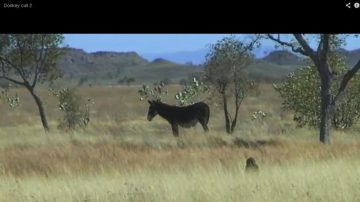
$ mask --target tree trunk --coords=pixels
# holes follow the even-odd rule
[[[334,105],[333,107],[330,91],[331,83],[331,79],[323,79],[321,82],[321,101],[320,122],[320,141],[325,144],[330,144],[330,132],[332,125],[332,116]]]
[[[231,125],[231,132],[232,134],[236,126],[237,122],[238,113],[239,109],[240,106],[237,104],[236,107],[235,115]]]
[[[40,98],[35,94],[33,89],[29,88],[31,89],[28,88],[28,89],[33,97],[37,105],[39,112],[42,124],[45,131],[46,132],[48,132],[50,129],[48,125],[48,123],[46,117],[45,110],[42,102]]]
[[[222,94],[223,100],[224,115],[225,117],[226,131],[229,135],[230,134],[232,133],[231,128],[231,121],[229,115],[229,113],[227,107],[227,99],[225,93]]]

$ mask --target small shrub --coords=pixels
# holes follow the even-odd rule
[[[204,93],[208,92],[209,88],[208,86],[194,77],[192,81],[189,85],[185,85],[182,91],[180,92],[175,95],[175,98],[181,106],[186,105],[192,104],[194,103],[196,98],[202,93]]]
[[[90,105],[93,104],[92,99],[88,98],[86,101],[80,96],[75,88],[66,88],[59,91],[52,91],[53,95],[57,96],[59,100],[58,106],[60,111],[65,113],[59,124],[59,129],[70,130],[81,128],[86,128],[90,121]]]
[[[251,120],[254,121],[259,122],[263,122],[266,118],[266,117],[270,116],[268,114],[260,110],[253,112],[251,116]]]
[[[0,100],[5,100],[11,108],[15,108],[19,106],[20,104],[20,99],[17,93],[16,92],[15,96],[10,95],[9,93],[11,86],[9,83],[7,86],[3,88],[0,92]]]

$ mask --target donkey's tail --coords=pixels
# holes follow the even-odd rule
[[[210,115],[210,109],[208,105],[205,105],[205,117],[206,115],[205,119],[205,123],[208,124]]]

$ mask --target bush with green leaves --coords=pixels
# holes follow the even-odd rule
[[[259,122],[259,123],[263,122],[266,118],[267,116],[268,118],[269,114],[264,112],[265,111],[259,110],[255,111],[251,114],[251,120],[255,122]]]
[[[290,74],[285,81],[274,85],[274,88],[284,100],[282,104],[284,109],[295,111],[294,117],[294,121],[296,121],[300,127],[307,125],[313,127],[318,127],[320,122],[320,81],[318,72],[315,66],[311,65],[299,69],[293,73]],[[360,78],[359,74],[356,74],[353,79],[349,82],[348,87],[339,103],[335,107],[334,113],[332,115],[332,120],[333,126],[337,129],[343,129],[351,127],[360,117]],[[332,65],[336,74],[333,75],[335,79],[331,88],[331,93],[334,97],[342,79],[337,75],[344,75],[347,70],[344,58],[337,57],[333,57],[333,61],[329,61]]]
[[[95,103],[89,98],[85,101],[78,93],[76,88],[65,88],[58,91],[50,90],[54,96],[58,97],[59,101],[58,106],[60,111],[64,113],[64,115],[59,125],[59,129],[70,130],[81,128],[86,128],[90,121],[90,106]]]
[[[9,83],[6,88],[5,86],[0,92],[0,100],[5,100],[5,101],[9,106],[11,108],[15,108],[19,106],[20,106],[20,99],[17,93],[14,95],[10,95],[10,90],[11,86]]]
[[[185,84],[185,85],[182,91],[181,91],[175,95],[175,98],[179,104],[180,105],[182,106],[192,104],[197,100],[195,100],[200,94],[208,92],[209,88],[208,86],[203,83],[205,82],[199,81],[195,76],[190,84]]]
[[[146,100],[155,100],[159,101],[168,94],[168,92],[165,88],[166,84],[162,81],[161,82],[153,84],[153,88],[148,85],[143,84],[141,88],[138,91],[139,96],[141,101]]]

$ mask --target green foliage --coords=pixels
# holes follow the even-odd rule
[[[269,118],[269,114],[264,112],[265,111],[259,110],[254,112],[253,112],[251,116],[251,120],[255,122],[260,122],[260,123],[264,121],[268,116]]]
[[[256,46],[256,42],[252,41],[247,44],[239,40],[234,36],[229,36],[231,37],[226,37],[219,41],[215,44],[210,46],[210,52],[206,55],[205,70],[205,74],[209,82],[213,84],[217,88],[219,92],[223,92],[231,82],[240,80],[244,77],[243,70],[245,67],[249,65],[252,60],[251,50]]]
[[[274,85],[274,88],[280,95],[284,99],[283,104],[283,109],[292,110],[295,112],[294,119],[300,127],[307,125],[313,127],[318,127],[320,122],[320,80],[318,72],[314,65],[310,65],[300,69],[290,74],[285,81]],[[332,118],[333,126],[338,129],[343,129],[351,127],[360,116],[360,78],[359,74],[356,74],[349,83],[344,95],[340,101],[335,107],[335,110]],[[336,55],[332,55],[329,60],[329,64],[333,67],[334,75],[335,79],[331,88],[331,95],[334,97],[340,84],[342,77],[348,69],[347,68],[343,58]]]
[[[38,81],[42,82],[56,79],[62,76],[60,70],[57,66],[57,60],[63,53],[59,47],[62,43],[64,39],[63,35],[59,34],[0,34],[0,59],[2,67],[1,70],[3,74],[7,78],[14,74],[20,77],[22,80],[26,80],[32,84]]]
[[[259,45],[258,38],[253,39],[248,42],[243,42],[239,40],[234,36],[229,36],[231,37],[226,37],[215,44],[211,46],[210,52],[206,55],[205,69],[205,73],[206,79],[219,93],[223,95],[227,94],[227,91],[231,91],[231,94],[235,97],[236,103],[239,103],[247,96],[248,92],[256,86],[254,81],[248,79],[247,76],[248,76],[244,71],[249,64],[253,61],[253,56],[251,53],[252,50]]]
[[[229,134],[233,133],[235,126],[236,126],[239,109],[242,102],[251,90],[256,86],[254,82],[249,80],[244,70],[253,60],[252,50],[259,45],[259,41],[260,37],[257,36],[249,41],[242,40],[237,39],[233,34],[232,36],[223,38],[216,43],[210,46],[210,51],[206,56],[206,60],[204,67],[206,79],[221,97],[224,108],[226,130]],[[228,98],[230,95],[233,100],[235,105],[234,115],[232,116],[228,109]]]
[[[319,124],[320,116],[320,82],[317,70],[314,66],[307,66],[296,71],[290,74],[284,82],[273,85],[274,89],[278,92],[283,99],[284,99],[282,104],[284,109],[291,110],[295,110],[294,119],[300,126],[304,126],[307,124],[311,126],[316,126]]]
[[[80,96],[75,88],[64,88],[64,89],[57,91],[50,89],[51,93],[59,99],[58,107],[61,112],[64,112],[64,115],[58,127],[61,129],[70,130],[87,127],[90,121],[90,106],[95,103],[89,97],[86,101]]]
[[[156,100],[161,101],[162,98],[168,94],[168,92],[165,88],[166,85],[162,80],[159,84],[155,83],[151,89],[150,86],[143,84],[141,88],[138,91],[139,96],[141,101],[146,100]]]
[[[183,90],[177,93],[174,97],[177,101],[179,105],[186,105],[194,103],[196,98],[197,97],[202,93],[208,92],[209,88],[209,87],[202,82],[198,81],[195,77],[190,84],[184,86]],[[167,83],[165,79],[158,82],[154,82],[152,89],[151,87],[147,85],[142,84],[142,86],[138,91],[139,96],[141,101],[146,100],[156,100],[161,101],[164,97],[168,95],[168,91],[166,89]]]
[[[188,86],[186,83],[183,89],[183,90],[175,95],[175,98],[181,106],[185,105],[192,104],[195,102],[195,98],[199,96],[202,93],[204,93],[208,91],[209,89],[209,87],[203,83],[204,82],[199,81],[194,77],[192,81]]]
[[[54,80],[62,76],[62,73],[58,67],[58,60],[63,53],[60,47],[64,39],[63,35],[59,34],[0,34],[0,78],[25,87],[33,97],[38,108],[41,121],[45,131],[48,131],[49,129],[43,104],[39,96],[36,95],[34,89],[38,83],[43,83]],[[12,104],[16,104],[15,100]]]

